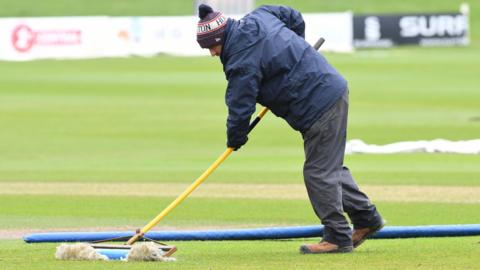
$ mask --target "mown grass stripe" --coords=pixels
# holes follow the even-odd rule
[[[87,196],[115,196],[136,197],[140,196],[173,197],[177,196],[187,188],[188,184],[168,183],[87,183],[15,182],[0,183],[0,194],[7,195],[64,195]],[[364,185],[360,187],[375,201],[390,202],[431,202],[454,203],[480,203],[480,187],[444,186],[387,185]],[[227,198],[250,199],[307,199],[304,184],[207,184],[201,186],[189,196],[199,198]]]

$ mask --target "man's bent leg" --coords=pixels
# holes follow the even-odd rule
[[[343,209],[349,216],[354,226],[354,229],[373,227],[378,226],[383,223],[382,219],[375,206],[370,201],[366,194],[360,191],[351,174],[347,167],[343,166],[344,155],[346,142],[346,136],[341,136],[339,139],[339,149],[338,154],[341,158],[342,170],[340,174],[341,182]],[[348,116],[348,110],[349,104],[348,91],[342,98],[342,103],[339,107],[340,115],[344,116],[339,124],[340,128],[346,135]]]
[[[343,158],[344,144],[342,147],[342,141],[345,136],[345,129],[342,129],[342,120],[345,116],[343,107],[344,105],[341,98],[337,103],[320,118],[307,132],[303,134],[305,154],[304,175],[305,183],[310,200],[314,210],[324,226],[324,236],[323,240],[341,247],[352,246],[351,231],[347,220],[343,213],[342,186]]]
[[[342,187],[343,207],[345,211],[349,216],[353,224],[354,229],[358,229],[378,226],[383,223],[383,221],[374,204],[372,204],[366,194],[360,191],[358,187],[346,166],[343,171],[342,182]]]

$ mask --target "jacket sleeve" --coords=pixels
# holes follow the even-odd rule
[[[300,12],[294,9],[287,6],[278,6],[266,5],[259,8],[272,14],[284,23],[286,26],[288,28],[294,32],[300,37],[305,38],[305,23],[302,16]]]
[[[228,81],[228,85],[225,98],[228,107],[227,130],[227,146],[237,149],[246,143],[248,139],[247,134],[249,130],[249,125],[252,114],[255,112],[256,100],[259,91],[259,87],[261,79],[261,72],[252,67],[242,66],[237,66],[226,70],[226,76]]]

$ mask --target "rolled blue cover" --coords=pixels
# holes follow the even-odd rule
[[[252,240],[275,239],[285,239],[300,238],[321,237],[323,234],[323,226],[315,225],[310,226],[279,227],[246,229],[212,230],[186,231],[156,231],[147,233],[145,236],[151,239],[163,241],[180,241],[203,240],[207,241],[222,240]],[[379,239],[400,238],[428,237],[469,236],[480,235],[480,224],[468,224],[466,225],[435,225],[413,226],[387,226],[371,237]],[[121,237],[128,238],[136,234],[133,232],[60,232],[29,234],[24,237],[24,241],[28,243],[57,242],[88,242]],[[118,241],[125,241],[124,239]]]

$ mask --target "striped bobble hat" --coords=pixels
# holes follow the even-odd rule
[[[198,11],[200,20],[197,26],[197,41],[202,48],[209,48],[213,46],[223,44],[224,33],[228,18],[220,12],[214,12],[210,6],[202,4],[198,7]]]

